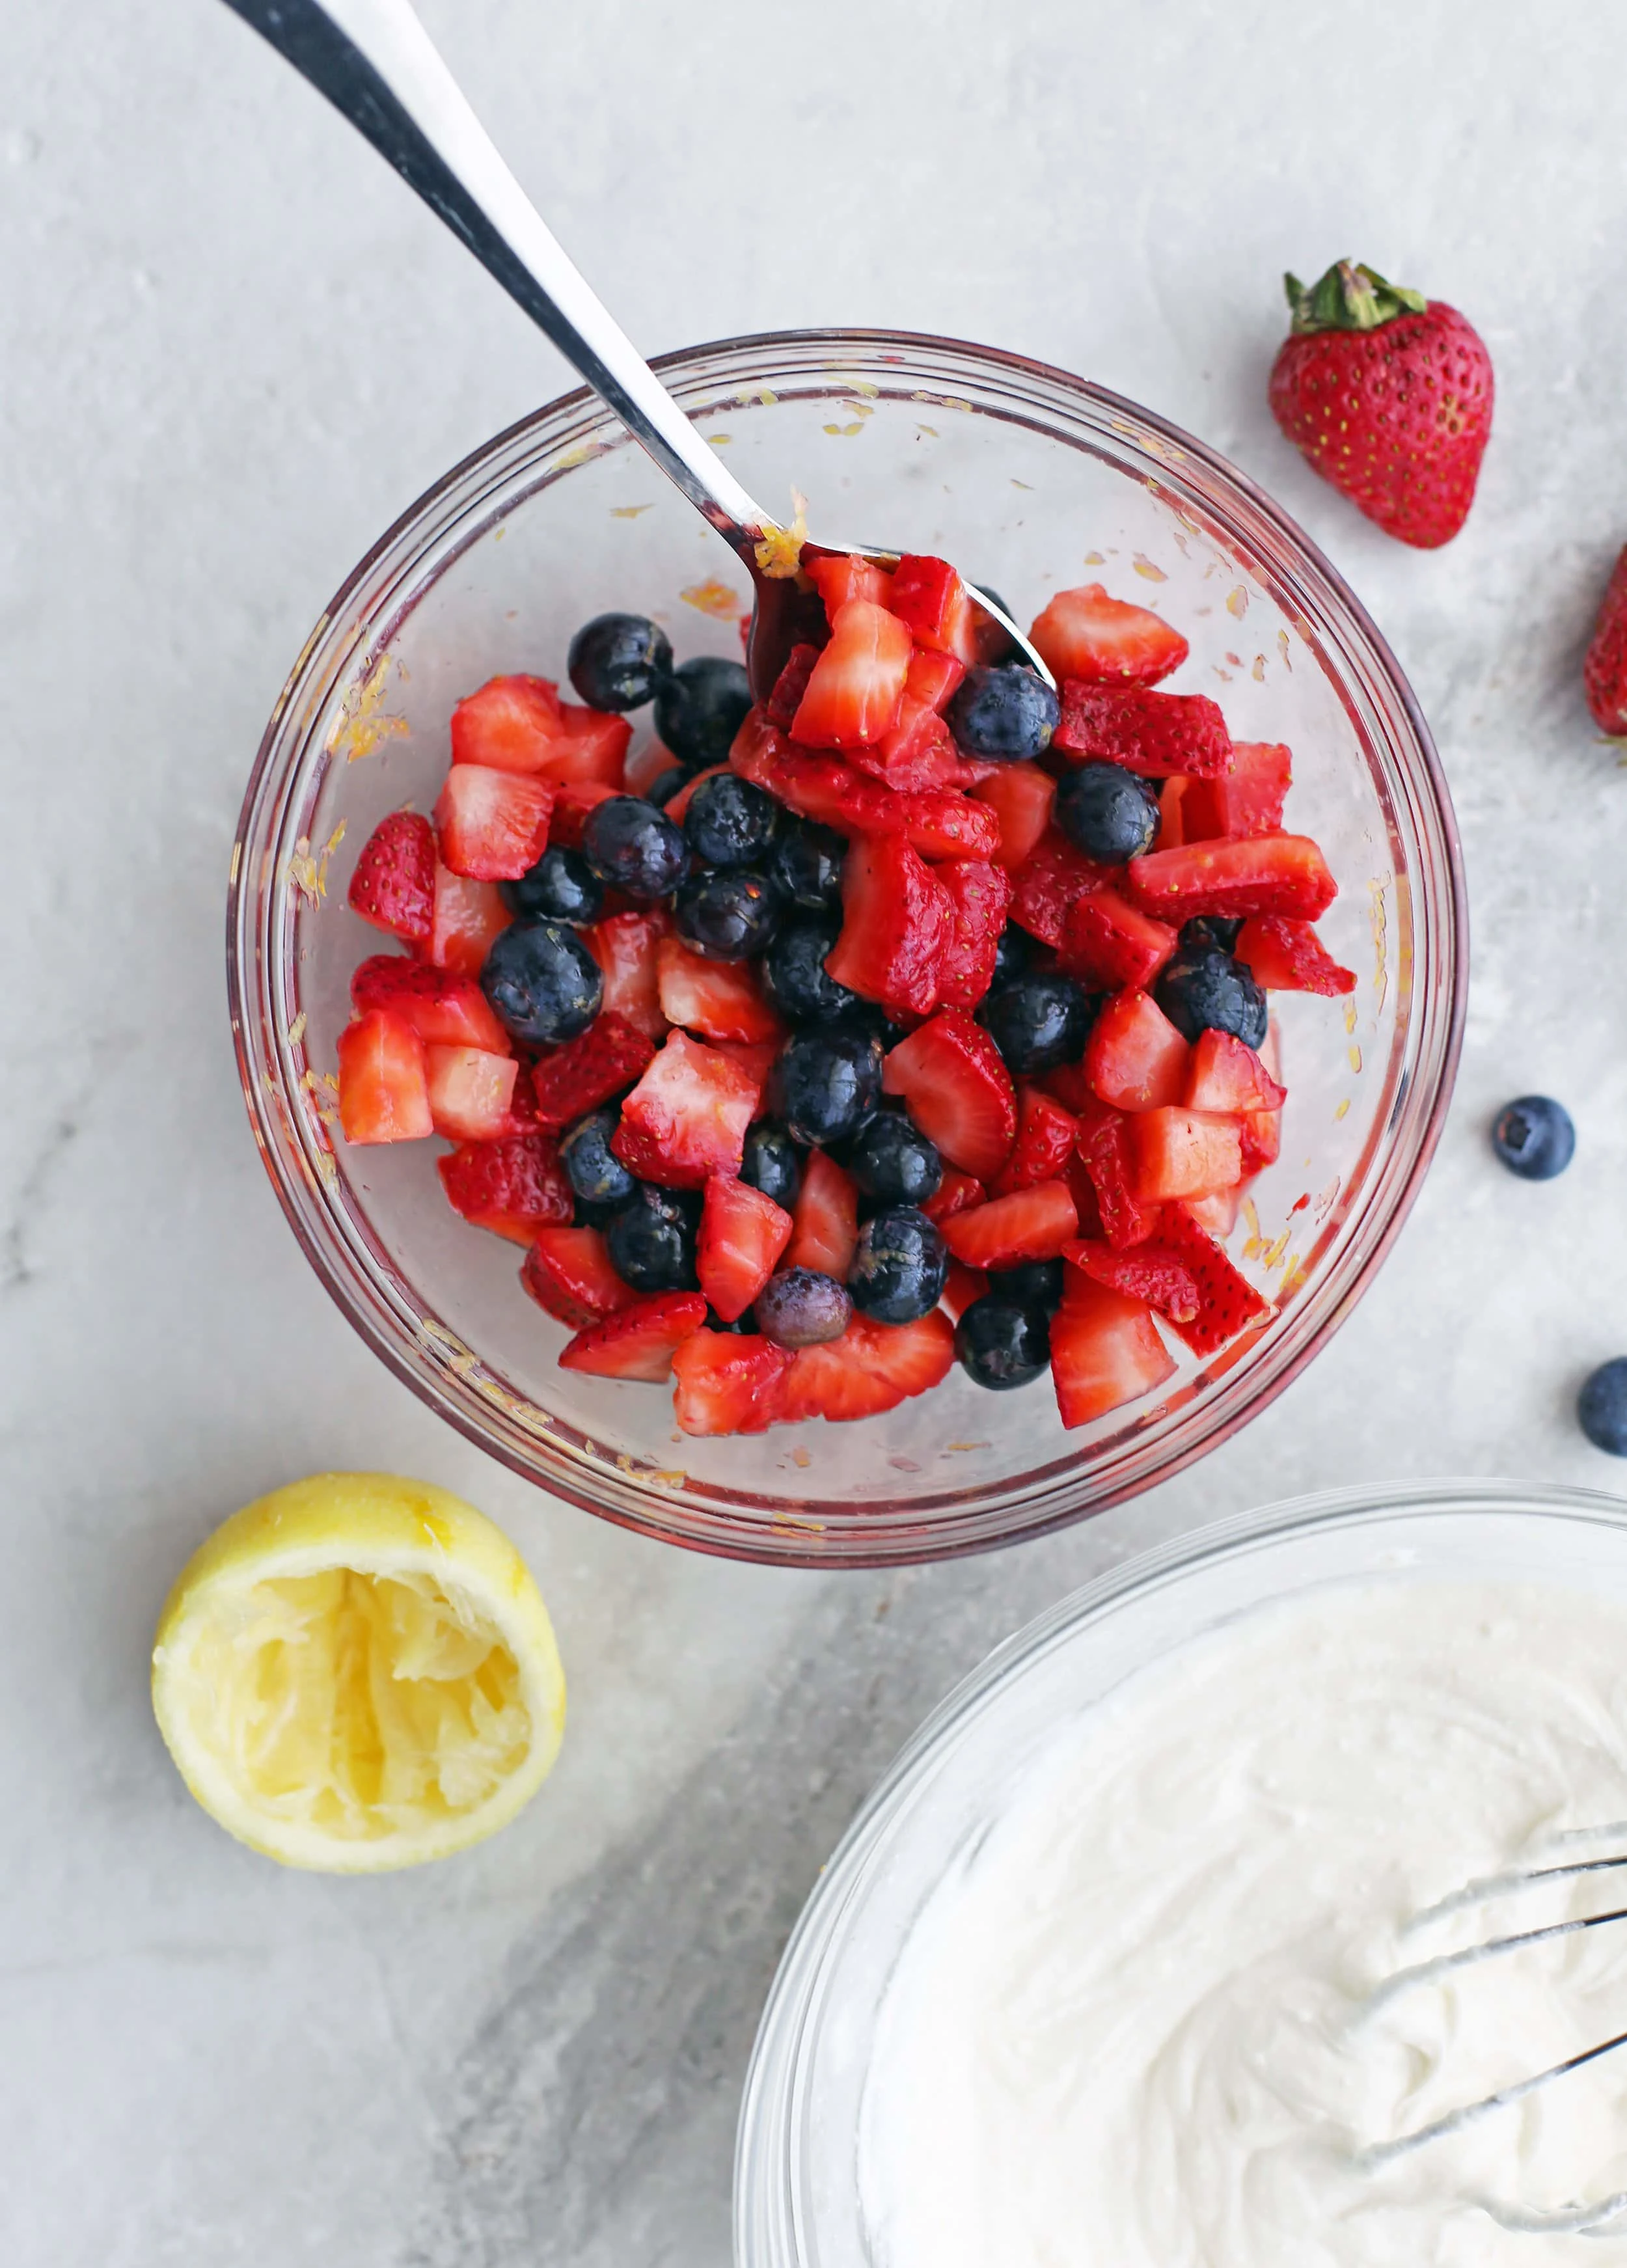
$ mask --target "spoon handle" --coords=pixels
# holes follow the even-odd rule
[[[708,521],[748,561],[755,541],[775,525],[725,469],[598,298],[526,198],[406,0],[225,0],[347,118],[506,289]]]

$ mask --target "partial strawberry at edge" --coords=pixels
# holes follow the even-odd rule
[[[1616,560],[1602,600],[1584,662],[1584,687],[1590,715],[1601,732],[1611,737],[1627,736],[1627,550],[1624,547]]]
[[[1112,599],[1100,583],[1056,593],[1032,625],[1028,637],[1059,683],[1069,679],[1101,684],[1154,684],[1186,660],[1189,649],[1186,638],[1152,610]]]
[[[557,1131],[630,1087],[655,1057],[653,1042],[615,1012],[602,1012],[595,1022],[576,1038],[563,1042],[540,1057],[532,1072],[537,1123],[543,1131]]]
[[[349,887],[348,903],[364,920],[420,948],[430,944],[433,923],[436,855],[434,836],[429,819],[419,814],[401,810],[387,815],[377,826],[361,851]]]
[[[675,1350],[705,1324],[707,1302],[700,1293],[665,1292],[637,1300],[606,1320],[584,1327],[559,1354],[559,1366],[564,1369],[625,1381],[661,1383],[671,1375]]]
[[[363,961],[352,973],[350,990],[353,1007],[358,1013],[375,1008],[389,1008],[407,1018],[426,1044],[474,1046],[497,1053],[511,1051],[511,1041],[475,979],[438,968],[415,958],[395,954],[376,954]]]
[[[1176,1364],[1160,1336],[1148,1307],[1070,1268],[1067,1271],[1063,1303],[1050,1325],[1051,1369],[1062,1423],[1070,1428],[1087,1424],[1152,1391],[1174,1374]]]
[[[539,1227],[520,1272],[522,1287],[548,1314],[575,1329],[582,1329],[630,1305],[638,1296],[616,1273],[600,1230],[561,1225]]]
[[[1240,1274],[1220,1246],[1178,1204],[1166,1211],[1160,1230],[1160,1241],[1190,1272],[1198,1290],[1198,1311],[1191,1322],[1170,1318],[1172,1327],[1193,1352],[1202,1357],[1216,1351],[1240,1331],[1270,1316],[1271,1305]]]
[[[1274,1079],[1258,1054],[1233,1035],[1207,1028],[1192,1045],[1182,1101],[1187,1108],[1240,1116],[1279,1109],[1285,1100],[1285,1089]]]
[[[1171,1320],[1189,1325],[1199,1314],[1200,1298],[1196,1279],[1180,1256],[1155,1238],[1123,1252],[1102,1241],[1078,1241],[1064,1248],[1063,1258],[1093,1279],[1126,1297],[1154,1307]]]
[[[426,1049],[409,1020],[389,1009],[371,1010],[346,1027],[337,1040],[339,1116],[344,1139],[352,1145],[425,1138],[434,1130],[427,1083]]]
[[[894,1047],[885,1058],[883,1092],[903,1099],[913,1120],[950,1164],[989,1184],[1000,1173],[1011,1153],[1017,1130],[1016,1099],[1011,1075],[989,1035],[962,1010],[946,1007]]]
[[[1202,913],[1229,917],[1271,914],[1312,922],[1326,910],[1338,887],[1316,843],[1309,837],[1277,832],[1236,839],[1202,841],[1133,858],[1125,870],[1132,894],[1145,911],[1178,925]]]
[[[1113,688],[1065,679],[1061,685],[1061,720],[1051,740],[1052,751],[1076,761],[1108,761],[1144,777],[1158,778],[1176,774],[1213,778],[1230,770],[1233,759],[1233,745],[1220,708],[1206,696],[1167,694],[1137,686]]]
[[[790,1354],[760,1336],[701,1330],[683,1340],[672,1357],[674,1418],[681,1430],[695,1437],[762,1432],[779,1416],[783,1385],[792,1359]]]
[[[784,1381],[777,1414],[789,1422],[815,1417],[843,1423],[884,1412],[940,1383],[953,1361],[953,1329],[948,1315],[936,1309],[914,1322],[894,1326],[878,1324],[857,1314],[838,1340],[799,1351]]]
[[[1263,989],[1302,991],[1325,997],[1339,997],[1356,990],[1356,974],[1332,960],[1310,923],[1271,915],[1255,915],[1245,920],[1233,950],[1235,957],[1248,966]]]
[[[536,1133],[497,1140],[467,1142],[437,1160],[437,1168],[449,1204],[467,1221],[529,1248],[542,1227],[570,1223],[573,1208],[572,1194],[557,1159],[556,1145],[549,1138]]]

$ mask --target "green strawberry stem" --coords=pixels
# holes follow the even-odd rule
[[[1422,313],[1429,304],[1422,293],[1393,285],[1366,265],[1343,260],[1336,262],[1308,290],[1290,272],[1284,280],[1292,315],[1292,332],[1297,335],[1329,330],[1369,331],[1404,313]]]

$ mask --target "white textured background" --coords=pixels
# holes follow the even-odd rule
[[[1589,728],[1576,677],[1597,588],[1627,529],[1622,16],[1613,0],[1572,0],[1559,15],[1502,0],[949,0],[816,8],[775,0],[434,0],[426,16],[516,168],[637,340],[651,349],[782,324],[882,323],[992,341],[1086,372],[1182,421],[1276,490],[1353,579],[1409,667],[1441,744],[1464,827],[1476,932],[1472,1017],[1457,1102],[1432,1178],[1381,1281],[1314,1369],[1230,1447],[1167,1489],[1047,1545],[934,1572],[817,1580],[685,1559],[548,1505],[439,1427],[363,1352],[303,1266],[254,1156],[231,1058],[222,979],[223,888],[239,794],[270,701],[327,595],[384,525],[451,462],[567,382],[560,362],[376,159],[215,0],[6,0],[0,23],[0,706],[6,778],[1,1143],[0,2255],[10,2267],[722,2268],[733,2110],[757,2011],[782,1940],[817,1867],[873,1776],[925,1708],[1005,1630],[1115,1556],[1206,1516],[1350,1478],[1493,1471],[1622,1485],[1569,1419],[1578,1376],[1627,1344],[1621,921],[1627,778]],[[513,1830],[461,1861],[372,1887],[283,1875],[226,1841],[191,1805],[165,1758],[144,1702],[151,1625],[173,1572],[217,1518],[262,1488],[324,1464],[397,1465],[462,1490],[512,1528],[551,1599],[572,1680],[572,1725],[556,1779]],[[1498,427],[1470,527],[1444,555],[1393,547],[1313,479],[1274,432],[1263,401],[1285,265],[1308,276],[1347,251],[1470,313],[1498,362]],[[1498,1101],[1536,1086],[1571,1102],[1581,1147],[1562,1183],[1528,1189],[1489,1160],[1484,1126]]]

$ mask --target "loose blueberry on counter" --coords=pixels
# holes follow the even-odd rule
[[[918,1321],[939,1303],[947,1278],[948,1252],[937,1226],[915,1206],[899,1205],[878,1212],[861,1226],[854,1259],[846,1281],[854,1306],[870,1319],[892,1325]]]
[[[979,665],[972,666],[944,711],[956,743],[967,755],[988,761],[1018,761],[1036,759],[1049,746],[1060,716],[1057,695],[1030,668],[1019,663],[993,666]]]
[[[847,847],[844,837],[815,821],[804,821],[778,835],[773,854],[770,870],[789,900],[799,908],[813,911],[840,909],[842,870]]]
[[[846,1288],[833,1278],[808,1268],[796,1267],[776,1272],[757,1297],[754,1311],[760,1333],[777,1345],[793,1350],[830,1342],[841,1336],[851,1317],[852,1301]]]
[[[1015,977],[1027,972],[1032,964],[1034,946],[1031,936],[1014,923],[1008,923],[998,939],[991,986],[1001,986],[1009,983]]]
[[[1575,1147],[1575,1129],[1570,1116],[1559,1103],[1542,1095],[1520,1097],[1504,1107],[1493,1124],[1492,1139],[1496,1154],[1506,1167],[1520,1178],[1542,1182],[1561,1174],[1572,1161]]]
[[[674,922],[680,937],[699,954],[719,961],[736,961],[760,954],[772,939],[779,922],[783,905],[777,886],[761,873],[738,868],[708,872],[689,877],[679,886],[673,901]]]
[[[880,1041],[861,1027],[845,1023],[798,1033],[786,1042],[770,1071],[765,1098],[769,1113],[782,1122],[792,1138],[806,1145],[828,1145],[854,1136],[879,1107],[884,1057]]]
[[[967,1373],[976,1384],[997,1391],[1027,1385],[1046,1370],[1049,1361],[1049,1318],[1041,1308],[993,1291],[967,1306],[955,1329],[955,1353]]]
[[[631,1202],[611,1219],[603,1233],[612,1264],[626,1284],[639,1292],[696,1289],[695,1252],[699,1209],[698,1194],[639,1183]]]
[[[576,1036],[593,1022],[602,1005],[603,976],[597,962],[574,930],[549,920],[517,920],[497,936],[487,955],[479,980],[489,1003],[511,1035],[525,1042],[557,1042]]]
[[[740,1179],[788,1211],[792,1208],[801,1186],[802,1166],[796,1146],[784,1127],[764,1118],[752,1125],[746,1137]]]
[[[1152,784],[1109,762],[1086,762],[1062,780],[1056,798],[1055,816],[1059,828],[1080,851],[1099,864],[1121,865],[1149,850],[1157,836],[1160,806]]]
[[[700,657],[683,663],[657,687],[655,715],[658,736],[682,766],[690,773],[726,761],[732,745],[753,703],[745,666],[717,657]]]
[[[1045,1261],[1030,1261],[992,1272],[990,1291],[1003,1300],[1038,1308],[1049,1314],[1060,1306],[1064,1287],[1064,1263],[1060,1258]]]
[[[1079,1057],[1095,1018],[1095,1003],[1071,980],[1057,973],[1034,972],[990,990],[976,1013],[1008,1067],[1016,1075],[1030,1075]]]
[[[762,971],[764,989],[774,1005],[792,1024],[826,1023],[860,1007],[859,997],[829,976],[823,962],[836,942],[841,923],[835,917],[803,917],[782,927],[767,949]]]
[[[625,795],[611,798],[591,809],[583,828],[582,849],[588,865],[598,878],[637,901],[647,902],[666,896],[676,885],[688,866],[688,849],[682,832],[654,805],[641,798]]]
[[[590,1112],[570,1127],[561,1138],[557,1154],[576,1199],[595,1206],[619,1209],[631,1199],[637,1186],[636,1178],[608,1146],[620,1122],[620,1110],[614,1106]]]
[[[943,1178],[942,1160],[936,1145],[900,1111],[880,1109],[853,1140],[844,1160],[847,1172],[863,1194],[885,1205],[921,1206],[935,1194]]]
[[[1214,916],[1199,916],[1189,920],[1180,929],[1178,943],[1183,947],[1216,947],[1229,954],[1233,953],[1243,924],[1242,917],[1227,917]]]
[[[719,868],[762,865],[776,832],[781,806],[761,788],[727,770],[703,780],[695,791],[684,813],[683,827],[691,851],[704,865]]]
[[[1267,998],[1249,969],[1226,952],[1215,946],[1180,946],[1158,976],[1153,988],[1153,998],[1167,1018],[1188,1041],[1196,1041],[1205,1027],[1234,1035],[1255,1049],[1265,1041],[1269,1020]]]
[[[519,879],[503,881],[497,886],[504,901],[514,915],[579,924],[595,921],[603,904],[604,887],[578,851],[557,846],[546,850],[540,859]]]
[[[1627,1456],[1627,1358],[1617,1358],[1598,1367],[1585,1382],[1578,1397],[1577,1414],[1582,1432],[1595,1447],[1613,1455]]]
[[[629,711],[650,701],[673,668],[673,651],[666,634],[651,620],[626,613],[610,612],[594,617],[574,634],[568,651],[567,674],[579,698],[596,711],[617,712]]]

